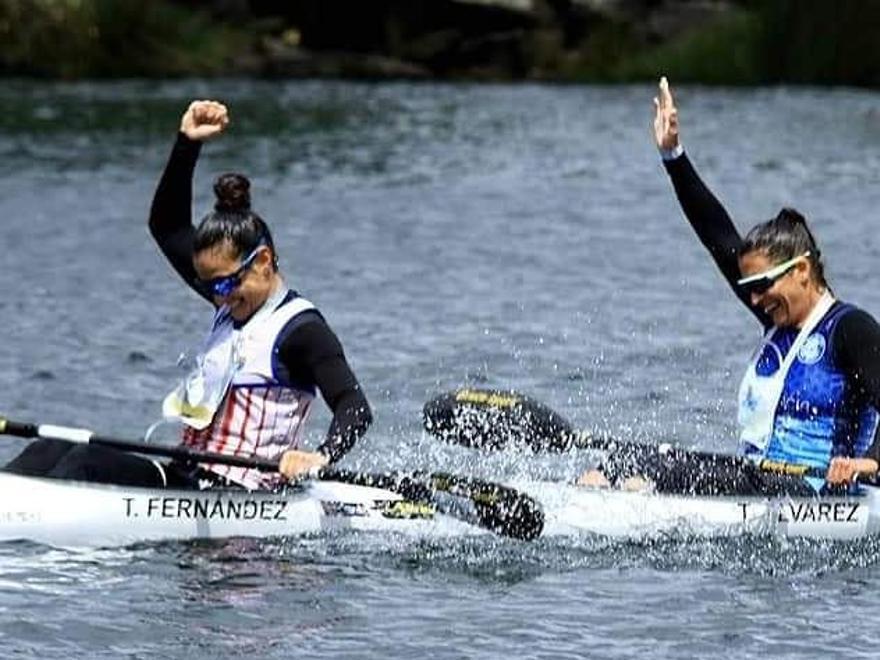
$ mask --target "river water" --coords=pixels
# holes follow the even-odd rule
[[[344,464],[363,469],[426,467],[499,477],[571,479],[591,460],[585,453],[545,458],[508,452],[493,456],[439,444],[422,433],[418,413],[428,397],[462,384],[516,388],[550,405],[580,427],[716,450],[733,448],[735,387],[760,328],[730,293],[683,219],[651,140],[652,87],[216,82],[53,84],[7,81],[0,88],[0,313],[4,319],[0,355],[0,409],[17,418],[83,426],[135,437],[158,417],[159,403],[176,376],[175,360],[205,329],[211,310],[177,280],[148,237],[145,217],[183,109],[191,98],[221,98],[231,106],[230,132],[205,148],[196,175],[196,212],[209,209],[212,176],[234,168],[252,176],[255,208],[271,223],[288,282],[317,303],[341,339],[374,408],[376,424]],[[619,658],[771,657],[775,658],[876,657],[880,542],[824,543],[753,538],[723,541],[666,540],[640,543],[583,537],[523,544],[483,536],[458,541],[345,535],[269,541],[171,544],[77,552],[21,543],[0,545],[0,653],[3,657],[172,658],[264,657]],[[690,87],[679,90],[683,138],[692,158],[743,230],[792,204],[812,219],[836,294],[880,314],[880,292],[874,277],[880,246],[880,95],[864,91],[777,88],[731,90]],[[325,409],[314,420],[308,442],[318,443],[329,419]],[[0,459],[12,457],[24,442],[7,438]]]

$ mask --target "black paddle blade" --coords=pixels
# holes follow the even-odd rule
[[[372,474],[333,468],[326,468],[321,471],[321,479],[337,481],[386,489],[398,493],[408,500],[429,504],[438,511],[482,527],[504,536],[529,541],[539,537],[544,525],[544,513],[539,503],[531,497],[512,488],[503,485],[472,478],[443,473],[415,474],[396,473]]]
[[[530,541],[538,537],[543,530],[545,517],[540,504],[533,498],[512,488],[491,482],[439,473],[430,474],[430,484],[436,493],[443,493],[453,497],[461,497],[470,502],[479,525],[502,535],[521,540]],[[434,500],[440,510],[444,509],[443,498],[435,496]]]
[[[425,404],[423,411],[424,428],[431,434],[445,441],[473,448],[488,449],[502,449],[509,446],[526,446],[535,451],[565,451],[571,449],[575,441],[575,435],[569,423],[550,408],[534,400],[513,391],[467,388],[462,388],[436,397]]]

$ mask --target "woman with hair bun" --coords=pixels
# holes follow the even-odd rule
[[[195,228],[191,223],[192,179],[202,142],[223,132],[229,123],[227,107],[214,101],[193,101],[182,116],[180,131],[151,206],[149,228],[160,248],[183,280],[214,307],[213,319],[205,340],[188,356],[189,371],[179,386],[164,399],[163,415],[183,423],[183,444],[193,449],[229,455],[279,460],[280,474],[267,475],[256,470],[220,465],[162,464],[104,447],[41,439],[31,444],[5,469],[24,474],[143,486],[241,486],[249,489],[268,488],[340,459],[362,436],[372,421],[369,405],[346,359],[340,342],[314,305],[284,284],[269,226],[251,209],[250,182],[241,174],[223,174],[214,182],[215,206]],[[319,391],[334,414],[324,442],[313,452],[297,448],[316,395]]]
[[[743,486],[742,475],[715,469],[709,491],[784,491],[793,494],[805,494],[852,482],[858,477],[875,479],[880,463],[880,327],[871,315],[851,304],[837,300],[827,282],[819,248],[801,213],[785,207],[773,218],[758,224],[742,238],[724,208],[700,179],[680,144],[678,116],[666,78],[661,79],[655,105],[655,140],[685,215],[732,289],[762,325],[765,335],[750,361],[739,389],[740,454],[752,459],[809,466],[827,470],[825,479],[795,479],[764,473]],[[578,481],[583,485],[606,485],[606,476],[619,483],[634,475],[647,477],[664,490],[690,490],[707,475],[687,474],[687,465],[666,469],[660,464],[646,470],[629,465],[614,471],[612,459],[602,472],[589,471]]]
[[[222,133],[230,122],[225,105],[211,101],[194,101],[182,116],[181,129],[152,204],[149,227],[160,248],[187,284],[216,308],[207,340],[195,353],[193,370],[163,404],[164,415],[184,423],[183,443],[196,450],[280,460],[280,471],[286,479],[302,475],[312,468],[335,462],[351,449],[372,421],[369,405],[346,359],[340,342],[313,304],[285,285],[272,237],[264,220],[251,209],[250,182],[241,174],[223,174],[214,182],[215,206],[195,228],[191,223],[192,178],[202,141]],[[324,442],[312,453],[297,448],[317,391],[321,393],[334,415]],[[198,473],[251,488],[271,486],[281,478],[247,469],[220,465],[197,468]]]

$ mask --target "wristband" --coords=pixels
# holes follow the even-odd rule
[[[668,161],[675,160],[681,156],[684,152],[683,145],[680,143],[671,149],[665,149],[661,148],[659,149],[661,157],[664,161]]]

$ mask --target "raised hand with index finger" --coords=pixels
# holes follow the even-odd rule
[[[654,132],[657,145],[660,149],[670,151],[679,146],[679,132],[677,112],[666,76],[660,78],[658,96],[654,98],[655,111],[654,126]]]

